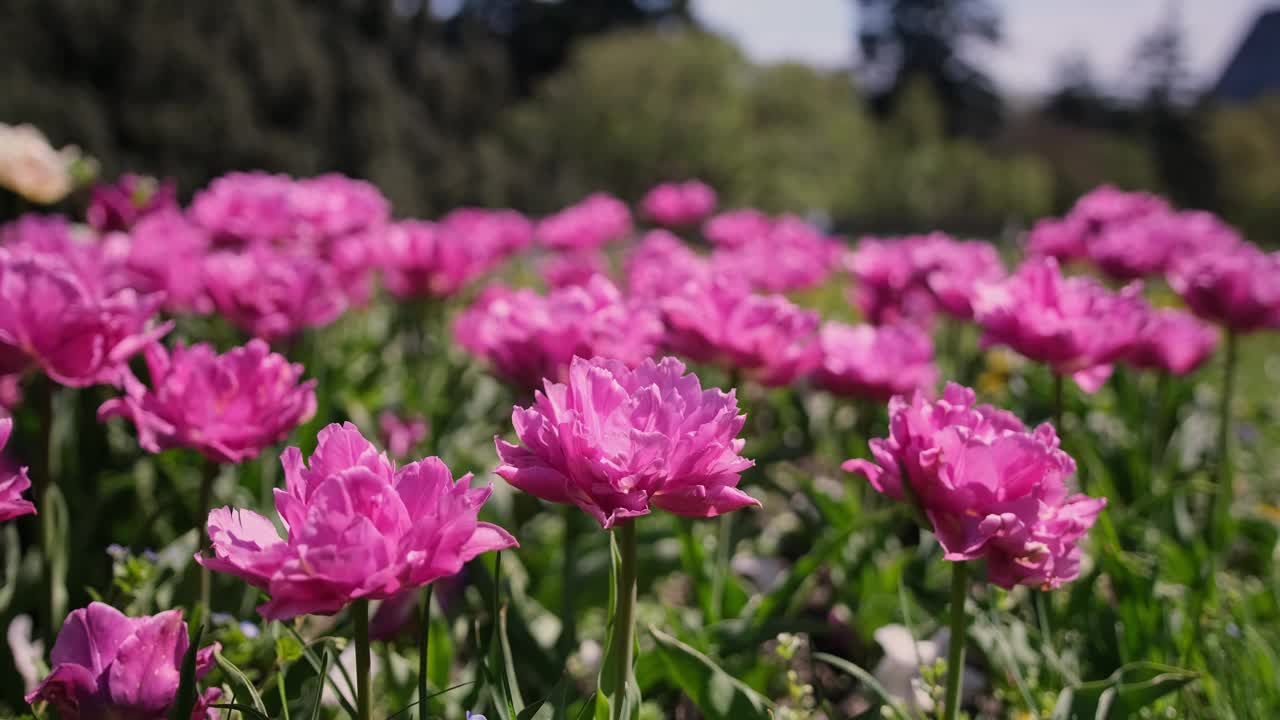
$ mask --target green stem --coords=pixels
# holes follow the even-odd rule
[[[950,603],[949,642],[945,704],[943,720],[954,720],[958,718],[963,678],[968,619],[965,606],[968,589],[969,568],[967,562],[953,562],[952,567],[952,581]]]
[[[1238,337],[1234,332],[1228,329],[1226,337],[1226,350],[1220,410],[1218,443],[1219,447],[1217,487],[1213,507],[1212,518],[1213,530],[1211,540],[1218,552],[1224,552],[1230,544],[1231,527],[1231,505],[1234,498],[1233,475],[1230,458],[1231,442],[1231,413],[1234,391],[1234,379],[1237,362],[1237,351]]]
[[[573,505],[567,505],[561,508],[563,523],[563,556],[561,570],[561,632],[557,643],[559,652],[562,658],[567,658],[577,647],[576,609],[577,587],[576,567],[579,560],[577,546],[580,533],[580,526],[577,521],[580,509]]]
[[[1054,423],[1055,431],[1061,440],[1064,431],[1062,421],[1064,409],[1064,380],[1061,374],[1054,372]]]
[[[715,571],[712,581],[712,600],[711,605],[712,617],[708,620],[713,623],[718,622],[724,618],[724,599],[727,576],[730,571],[734,513],[727,513],[719,518]]]
[[[428,682],[429,660],[430,615],[433,590],[432,584],[424,587],[420,613],[419,662],[418,697],[419,706],[418,713],[419,720],[426,720],[428,713]]]
[[[220,468],[218,464],[207,459],[202,469],[196,514],[196,543],[198,549],[203,543],[201,539],[205,531],[205,519],[210,511],[213,485]],[[200,565],[199,592],[199,606],[202,621],[209,617],[211,596],[211,573],[206,566]]]
[[[370,647],[368,626],[369,618],[368,599],[358,599],[351,604],[351,611],[354,623],[354,636],[356,651],[357,720],[371,720],[370,655]]]
[[[613,631],[609,650],[612,660],[614,697],[620,700],[611,704],[611,720],[621,720],[626,717],[624,712],[626,704],[627,686],[631,681],[635,638],[635,609],[637,593],[637,544],[635,520],[628,520],[617,526],[616,531],[620,556],[620,563],[617,579],[615,612],[613,619]]]
[[[1171,377],[1170,373],[1166,371],[1160,371],[1157,376],[1153,414],[1150,424],[1150,459],[1149,474],[1152,481],[1156,480],[1163,471],[1163,463],[1167,441],[1165,437],[1166,433],[1166,427],[1170,427],[1167,416],[1170,412],[1168,397],[1170,393]]]
[[[68,538],[58,536],[58,528],[53,506],[56,482],[52,467],[53,448],[54,394],[55,387],[52,380],[41,374],[34,378],[28,390],[28,396],[38,415],[37,444],[29,459],[33,496],[37,503],[41,545],[45,566],[45,620],[43,629],[46,642],[52,644],[60,627],[63,611],[61,606],[56,567],[53,556],[56,547],[61,544],[65,551]]]

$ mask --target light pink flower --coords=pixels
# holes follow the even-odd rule
[[[94,602],[87,607],[73,611],[66,619],[51,652],[52,670],[36,689],[25,697],[27,703],[46,702],[55,707],[63,720],[167,720],[179,688],[181,666],[189,645],[188,631],[180,610],[171,610],[151,616],[132,618],[104,603]],[[222,695],[219,688],[209,688],[197,694],[196,705],[191,716],[193,720],[212,720],[219,715],[211,706]],[[219,643],[199,649],[196,655],[196,678],[203,678],[212,668]]]
[[[336,320],[347,308],[348,298],[338,273],[331,265],[310,255],[288,253],[259,244],[241,252],[221,251],[210,254],[204,262],[204,280],[208,296],[215,310],[234,325],[254,336],[273,341],[290,336],[307,328],[324,326]]]
[[[713,253],[712,262],[722,272],[740,277],[756,288],[772,292],[783,292],[821,285],[837,267],[843,250],[843,243],[820,232],[815,227],[795,216],[787,215],[772,222],[767,233],[754,239],[745,241],[734,247],[718,249]]]
[[[685,366],[673,358],[644,362],[632,370],[616,360],[574,358],[566,384],[547,382],[530,408],[514,408],[512,421],[523,447],[494,438],[502,464],[495,471],[515,487],[548,501],[578,505],[607,529],[624,520],[650,513],[650,505],[687,517],[710,517],[760,503],[737,488],[741,472],[753,464],[740,454],[745,441],[737,438],[746,418],[738,413],[735,395],[714,388],[703,390],[695,374],[685,375]]]
[[[310,419],[316,411],[315,380],[301,381],[303,368],[275,353],[261,340],[255,339],[220,356],[211,346],[201,343],[188,348],[180,342],[170,355],[158,342],[145,350],[151,389],[127,373],[125,377],[126,396],[106,401],[97,412],[100,420],[118,416],[127,418],[136,426],[140,445],[153,454],[169,447],[191,447],[216,463],[240,463],[255,457],[265,448],[284,439],[291,430]]]
[[[113,184],[100,183],[92,189],[89,206],[86,212],[86,219],[89,225],[99,232],[128,231],[144,217],[158,211],[179,211],[176,194],[176,183],[171,179],[160,182],[153,178],[134,174],[124,174]]]
[[[1134,367],[1160,370],[1178,375],[1187,374],[1202,365],[1212,354],[1218,342],[1218,332],[1216,328],[1183,311],[1171,309],[1151,309],[1147,314],[1136,341],[1124,357],[1124,361]]]
[[[162,294],[140,295],[129,289],[109,293],[82,270],[68,264],[63,256],[0,248],[0,373],[14,373],[34,363],[59,384],[76,387],[118,382],[123,362],[167,332],[171,323],[148,329],[149,321],[162,301]]]
[[[732,248],[752,243],[766,236],[772,228],[773,220],[766,214],[756,209],[739,209],[720,213],[709,219],[703,226],[703,234],[710,243],[717,247]]]
[[[490,487],[472,489],[470,473],[456,480],[441,460],[433,457],[398,468],[364,438],[355,425],[329,425],[318,435],[318,446],[305,467],[300,450],[290,446],[282,456],[287,490],[275,490],[276,507],[288,535],[283,540],[270,520],[248,509],[217,508],[209,514],[208,527],[213,555],[196,555],[197,562],[214,571],[236,575],[272,596],[258,611],[264,618],[284,620],[304,614],[334,614],[356,599],[386,599],[459,572],[464,563],[482,553],[516,546],[516,541],[503,528],[477,520],[477,513],[492,491]]]
[[[695,252],[678,237],[666,230],[658,229],[646,233],[640,243],[629,252],[624,263],[628,291],[631,296],[651,300],[677,292],[688,283],[707,281],[712,275],[711,267],[707,259]]]
[[[990,244],[982,241],[959,241],[943,233],[892,238],[864,238],[847,258],[848,268],[855,281],[854,301],[866,319],[874,324],[892,323],[904,320],[927,326],[936,312],[941,311],[960,319],[972,319],[972,305],[976,284],[1001,279],[1005,273],[998,254]]]
[[[585,284],[593,277],[598,275],[607,277],[609,273],[609,261],[604,253],[596,249],[587,249],[555,253],[548,256],[542,260],[540,270],[544,283],[551,289]]]
[[[22,498],[22,493],[31,487],[26,468],[20,467],[13,469],[7,467],[0,467],[0,523],[24,515],[36,513],[35,505]],[[7,445],[12,430],[13,420],[9,417],[0,418],[0,451]]]
[[[1085,392],[1095,392],[1110,375],[1112,363],[1125,355],[1137,339],[1148,309],[1141,297],[1141,287],[1136,284],[1114,293],[1088,277],[1063,278],[1054,258],[1029,259],[1004,282],[980,284],[974,304],[976,320],[984,329],[982,346],[1005,345],[1033,360],[1047,364],[1055,373],[1071,376]]]
[[[813,369],[821,359],[817,332],[820,320],[816,312],[799,307],[780,295],[760,295],[752,293],[739,282],[719,275],[708,282],[688,284],[678,292],[662,298],[658,305],[667,329],[665,343],[667,347],[696,361],[716,363],[729,368],[743,371],[754,380],[769,386],[786,385]]]
[[[1053,427],[1046,423],[1029,432],[1013,414],[987,406],[976,406],[974,391],[950,382],[940,400],[930,401],[917,392],[911,401],[899,396],[890,401],[890,436],[869,441],[874,460],[848,460],[843,469],[863,475],[877,491],[902,502],[911,500],[902,486],[905,471],[912,494],[932,526],[948,561],[963,561],[986,558],[988,580],[1005,589],[1021,584],[1050,590],[1079,576],[1081,552],[1078,543],[1095,521],[1106,499],[1068,494],[1066,481],[1076,470],[1074,460],[1061,449]]]
[[[543,219],[537,224],[536,235],[543,245],[549,248],[565,250],[597,248],[631,232],[631,214],[625,203],[605,193],[595,193],[577,204]]]
[[[643,210],[648,217],[660,224],[674,227],[691,225],[704,219],[714,210],[717,199],[715,191],[708,185],[698,180],[690,180],[682,183],[668,182],[654,187],[646,194],[642,202]]]
[[[1268,255],[1249,242],[1233,246],[1190,253],[1173,259],[1168,276],[1169,283],[1193,312],[1204,319],[1221,324],[1236,332],[1249,333],[1260,330],[1280,328],[1280,256]]]
[[[396,459],[402,459],[408,456],[415,445],[428,437],[429,427],[427,420],[420,415],[401,417],[390,410],[384,410],[379,416],[379,426],[380,434],[391,456]]]
[[[140,292],[165,292],[165,307],[177,311],[208,310],[208,302],[204,294],[202,265],[209,246],[209,239],[204,231],[192,223],[179,211],[171,209],[159,209],[140,218],[128,233],[124,268],[129,285]]]
[[[654,354],[662,334],[661,322],[651,308],[625,300],[615,286],[604,277],[597,275],[584,284],[557,289],[543,296],[529,289],[514,290],[501,286],[490,287],[457,320],[454,326],[455,339],[470,353],[488,361],[499,376],[516,388],[534,390],[546,379],[562,381],[574,356],[602,356],[616,359],[633,366]]]
[[[814,375],[817,384],[835,393],[877,400],[883,402],[896,395],[920,391],[931,394],[940,376],[934,362],[933,344],[927,332],[910,323],[880,326],[862,325],[853,326],[836,322],[826,322],[820,329],[822,360]]]

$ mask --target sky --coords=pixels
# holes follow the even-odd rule
[[[1126,73],[1139,40],[1158,24],[1170,5],[1170,0],[994,0],[1002,11],[1004,38],[1002,46],[977,57],[1003,92],[1014,95],[1039,95],[1054,88],[1062,58],[1074,54],[1088,57],[1098,81],[1113,92],[1126,92],[1129,79]],[[827,68],[847,67],[855,56],[855,0],[693,0],[694,14],[708,26],[735,39],[753,59],[760,62],[799,61]],[[1182,0],[1178,5],[1187,44],[1189,68],[1198,87],[1212,85],[1258,14],[1265,8],[1280,7],[1280,0]]]

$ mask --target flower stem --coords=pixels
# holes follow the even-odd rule
[[[1060,373],[1054,372],[1054,428],[1060,439],[1064,431],[1062,424],[1064,400],[1064,381],[1063,377]]]
[[[969,569],[967,562],[953,562],[952,567],[952,581],[950,603],[949,642],[946,691],[943,720],[954,720],[958,718],[963,677],[968,618],[965,608],[968,586]]]
[[[711,605],[712,617],[708,619],[713,623],[718,622],[724,617],[724,599],[726,582],[731,563],[731,551],[734,513],[727,513],[718,518],[718,531],[715,569],[712,581],[712,598]]]
[[[1230,543],[1231,505],[1234,498],[1233,475],[1230,457],[1231,433],[1231,412],[1234,390],[1234,379],[1237,362],[1237,352],[1238,336],[1228,328],[1226,336],[1226,350],[1220,410],[1218,446],[1219,446],[1217,487],[1213,505],[1211,541],[1219,552],[1225,551]]]
[[[205,528],[205,520],[210,510],[212,491],[213,485],[219,471],[219,465],[212,461],[206,461],[202,469],[196,514],[196,539],[197,549],[201,546],[201,538]],[[200,565],[199,592],[199,609],[202,621],[206,621],[210,612],[211,588],[211,572],[206,566]]]
[[[613,691],[616,702],[611,703],[611,716],[615,720],[625,717],[624,710],[628,683],[632,681],[633,654],[635,641],[635,609],[637,593],[637,544],[635,520],[627,520],[616,527],[620,559],[616,590],[616,602],[611,640],[609,651],[612,659],[613,679]]]
[[[357,720],[371,720],[370,657],[368,599],[358,599],[351,604],[351,611],[354,623],[354,636],[356,652],[357,716]]]
[[[557,643],[559,654],[566,659],[577,647],[576,611],[577,583],[576,570],[579,559],[577,546],[581,528],[577,521],[580,509],[573,505],[567,505],[562,508],[563,530],[563,557],[561,569],[561,632]]]
[[[422,592],[422,600],[420,612],[419,663],[418,692],[418,717],[422,720],[427,719],[428,709],[428,682],[429,660],[430,615],[433,589],[433,585],[427,585]]]

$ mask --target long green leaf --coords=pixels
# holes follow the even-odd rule
[[[656,642],[656,649],[667,668],[667,678],[683,690],[708,720],[766,720],[771,717],[771,702],[741,681],[731,676],[705,655],[677,639],[651,627],[650,632]]]
[[[329,684],[334,691],[334,695],[344,711],[351,717],[356,717],[356,710],[335,679],[328,672],[320,672],[322,663],[320,658],[296,629],[286,623],[281,623],[303,646],[303,653],[308,662],[320,675],[325,683]],[[354,696],[354,689],[349,677],[343,671],[343,675],[347,682],[347,692]],[[328,640],[320,640],[327,653],[329,649]],[[336,666],[341,669],[343,667],[340,663]]]
[[[322,661],[319,669],[319,675],[317,679],[316,690],[312,703],[310,716],[310,720],[319,720],[322,706],[323,693],[331,659],[330,648],[326,645],[322,650]]]
[[[229,676],[245,688],[252,702],[253,707],[265,716],[267,710],[255,686],[248,679],[240,669],[218,652],[214,652],[214,658],[220,668]]]
[[[236,711],[247,717],[252,717],[258,720],[270,720],[272,719],[252,706],[239,703],[222,703],[210,705],[211,707],[219,709],[232,710]]]
[[[196,706],[198,690],[196,686],[196,669],[197,655],[204,631],[204,624],[196,627],[188,649],[183,658],[179,680],[178,690],[169,716],[170,720],[189,720]]]
[[[1052,720],[1120,720],[1136,716],[1138,711],[1199,678],[1198,673],[1174,667],[1148,662],[1135,662],[1123,666],[1105,680],[1088,682],[1062,690],[1052,714]]]
[[[910,720],[910,715],[901,705],[898,700],[888,693],[872,674],[859,666],[849,661],[827,653],[815,652],[813,658],[818,661],[826,663],[844,672],[865,685],[880,699],[882,703],[892,711],[898,720]]]

